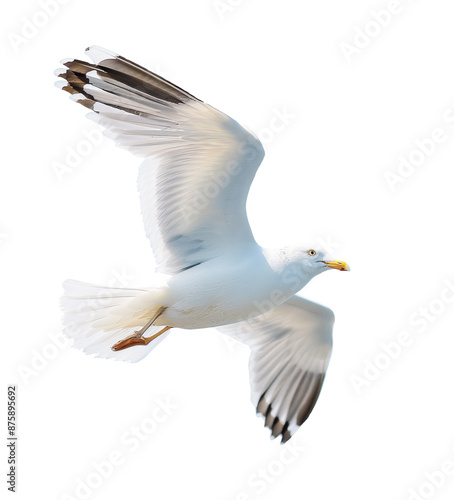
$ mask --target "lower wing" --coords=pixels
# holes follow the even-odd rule
[[[265,419],[265,426],[271,430],[273,438],[282,435],[282,443],[288,441],[308,417],[314,407],[320,393],[332,350],[332,333],[334,321],[334,314],[330,309],[294,295],[291,299],[268,312],[249,320],[219,328],[224,333],[241,342],[248,344],[251,348],[251,355],[249,365],[251,388],[251,399],[257,410]]]

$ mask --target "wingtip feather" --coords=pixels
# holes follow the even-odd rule
[[[91,45],[85,49],[85,53],[90,57],[95,64],[99,64],[103,60],[112,58],[114,59],[120,56],[114,52],[97,45]]]

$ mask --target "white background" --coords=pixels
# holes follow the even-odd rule
[[[52,17],[45,14],[43,3],[29,0],[8,4],[2,20],[2,105],[3,147],[0,194],[0,266],[2,329],[2,411],[6,414],[6,387],[12,383],[18,385],[18,498],[169,499],[366,499],[452,498],[454,492],[453,319],[454,276],[453,199],[454,111],[454,39],[452,2],[422,0],[391,2],[392,14],[381,13],[383,27],[373,22],[373,13],[389,7],[385,1],[341,1],[186,0],[110,2],[106,0],[53,3]],[[84,57],[83,50],[89,44],[100,44],[157,72],[256,131],[264,139],[267,154],[252,187],[248,207],[251,225],[259,244],[277,246],[300,241],[329,244],[335,257],[349,262],[352,273],[328,272],[309,283],[303,294],[332,308],[336,314],[335,347],[322,394],[310,418],[285,447],[269,439],[249,400],[247,348],[227,342],[216,330],[194,332],[176,331],[146,359],[134,366],[91,358],[61,343],[59,301],[62,280],[72,278],[105,285],[146,286],[155,266],[142,226],[136,186],[138,160],[106,140],[87,148],[85,136],[96,128],[84,116],[86,111],[53,86],[60,58]],[[420,161],[392,189],[384,174],[397,174],[400,154]],[[70,148],[85,152],[77,165],[62,174],[56,164],[64,164]],[[425,140],[434,133],[444,140],[422,157],[415,142]],[[177,408],[156,425],[156,406],[167,399]],[[95,466],[113,455],[122,463],[104,467],[105,479],[97,474]],[[131,437],[134,426],[147,428],[139,445]],[[275,119],[279,111],[287,113],[286,123]],[[358,30],[374,33],[369,43]],[[6,476],[6,447],[1,468]]]

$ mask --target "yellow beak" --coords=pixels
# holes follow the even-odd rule
[[[350,268],[346,262],[340,261],[322,261],[327,267],[335,269],[342,271],[350,271]]]

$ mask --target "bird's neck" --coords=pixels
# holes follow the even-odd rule
[[[280,278],[283,288],[294,294],[300,290],[312,279],[313,275],[304,264],[293,247],[285,247],[277,249],[263,249],[263,253],[271,268]]]

